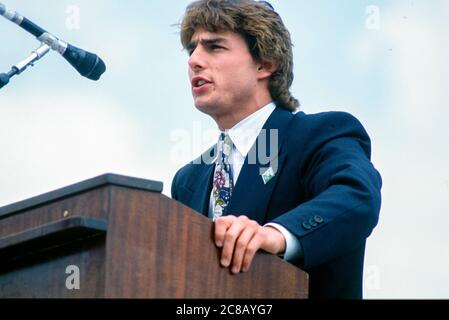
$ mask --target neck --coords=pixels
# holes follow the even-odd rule
[[[263,100],[259,103],[255,103],[250,105],[245,108],[238,109],[228,114],[217,115],[213,117],[219,128],[223,132],[232,128],[240,122],[266,106],[272,101],[271,97]]]

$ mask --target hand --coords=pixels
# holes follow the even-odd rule
[[[215,242],[218,247],[222,248],[221,261],[222,266],[231,268],[232,273],[236,274],[241,272],[248,272],[256,252],[260,249],[273,254],[284,253],[286,245],[285,239],[281,232],[272,227],[262,227],[256,222],[251,220],[245,216],[236,217],[234,216],[225,216],[217,219],[215,223]]]

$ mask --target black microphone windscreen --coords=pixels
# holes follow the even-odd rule
[[[96,55],[73,46],[69,44],[63,56],[82,76],[92,80],[99,80],[101,76],[106,70],[106,66],[104,62]]]
[[[7,74],[2,73],[1,75],[0,73],[0,89],[9,83],[10,78],[9,77]]]

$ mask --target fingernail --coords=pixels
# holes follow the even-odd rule
[[[224,259],[220,261],[222,262],[221,263],[223,267],[228,267],[230,263],[228,263],[230,262]]]
[[[235,274],[238,274],[239,273],[239,269],[237,267],[233,267],[235,268],[232,268],[232,272]]]
[[[222,243],[221,241],[217,241],[216,244],[216,246],[221,248],[223,244]]]

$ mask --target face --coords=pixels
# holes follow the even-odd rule
[[[188,64],[193,96],[196,107],[201,111],[211,116],[217,121],[224,117],[234,117],[238,118],[238,114],[244,113],[246,109],[251,109],[257,102],[257,92],[261,76],[259,66],[251,55],[245,39],[239,34],[229,32],[213,33],[202,30],[198,30],[193,36],[187,49],[190,55]]]

